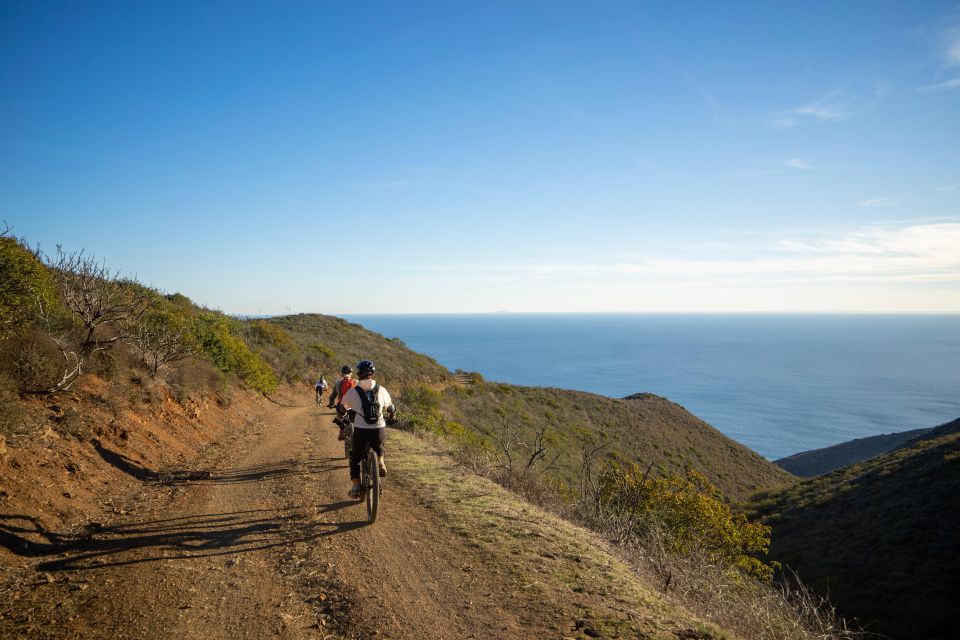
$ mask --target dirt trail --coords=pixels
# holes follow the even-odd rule
[[[208,473],[168,477],[167,482],[146,482],[142,493],[117,522],[90,525],[86,531],[46,535],[47,545],[36,545],[35,582],[22,585],[12,606],[2,613],[29,637],[124,638],[378,638],[522,638],[555,636],[547,628],[550,612],[542,611],[543,625],[514,599],[498,568],[400,485],[387,478],[382,512],[375,526],[366,526],[364,505],[346,499],[348,473],[330,416],[314,407],[275,408],[265,421],[207,463]]]

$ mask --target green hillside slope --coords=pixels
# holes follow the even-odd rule
[[[661,474],[682,473],[688,465],[697,468],[729,497],[739,500],[759,489],[783,486],[793,481],[793,477],[746,447],[730,439],[677,404],[651,394],[639,394],[626,399],[616,399],[589,393],[552,388],[530,387],[483,382],[462,388],[449,388],[442,395],[441,409],[451,418],[481,432],[494,433],[507,421],[518,424],[522,432],[529,435],[544,426],[553,439],[551,444],[560,454],[557,463],[557,475],[572,483],[578,482],[580,465],[579,451],[582,443],[609,440],[607,454],[619,460],[653,466],[654,471]]]
[[[367,358],[374,360],[378,369],[378,378],[386,385],[402,386],[417,383],[445,384],[453,380],[450,372],[433,359],[410,349],[397,339],[390,339],[366,329],[360,325],[337,317],[317,314],[300,314],[273,318],[266,320],[285,329],[303,351],[319,356],[319,371],[307,372],[309,376],[324,374],[328,376],[338,375],[340,366],[344,364],[355,365],[360,359]]]
[[[898,639],[956,638],[958,626],[957,605],[960,595],[957,579],[960,570],[960,420],[938,428],[936,438],[925,435],[900,449],[781,490],[756,496],[751,507],[752,515],[762,517],[774,530],[770,556],[792,567],[809,584],[828,595],[844,616],[857,618],[867,629]]]
[[[916,429],[908,431],[865,437],[822,448],[802,452],[773,461],[778,466],[799,477],[812,477],[825,474],[845,466],[864,461],[898,447],[929,431],[929,429]]]
[[[794,481],[794,477],[741,444],[730,439],[677,404],[650,394],[638,394],[622,400],[576,391],[485,382],[474,376],[455,376],[434,360],[406,347],[401,341],[384,337],[343,319],[316,314],[303,314],[268,319],[270,323],[280,326],[296,341],[302,351],[328,354],[322,359],[328,375],[342,363],[354,363],[362,357],[375,360],[381,381],[396,390],[401,403],[412,396],[398,391],[419,385],[439,393],[439,408],[444,416],[479,434],[493,434],[507,420],[516,424],[526,436],[545,426],[551,459],[557,453],[555,476],[575,486],[579,481],[581,443],[609,440],[606,453],[618,459],[652,466],[657,473],[681,473],[690,464],[702,472],[728,496],[739,500],[760,489],[779,487]]]

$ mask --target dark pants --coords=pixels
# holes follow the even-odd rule
[[[360,477],[360,467],[367,446],[371,447],[382,459],[383,453],[383,444],[385,440],[386,428],[358,428],[354,427],[351,445],[350,468],[350,478],[358,480]]]

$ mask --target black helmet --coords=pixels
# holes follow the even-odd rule
[[[352,369],[349,365],[344,365],[341,369],[340,371],[342,375],[347,375],[352,374],[353,370]]]
[[[363,378],[370,377],[374,375],[376,371],[375,366],[373,362],[369,360],[361,360],[357,365],[357,370],[360,377]]]

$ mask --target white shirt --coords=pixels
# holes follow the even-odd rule
[[[393,404],[392,399],[389,393],[383,386],[378,384],[377,388],[378,400],[382,409],[381,414],[376,424],[367,424],[363,416],[362,402],[356,387],[351,388],[342,399],[342,403],[345,408],[356,411],[360,418],[354,421],[354,428],[364,428],[373,429],[386,427],[386,423],[384,415],[384,411]],[[375,381],[371,379],[360,380],[357,386],[367,391],[372,389]]]

